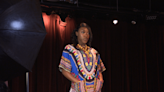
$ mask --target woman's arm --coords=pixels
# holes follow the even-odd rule
[[[104,82],[102,72],[99,71],[100,79],[100,81]]]
[[[98,67],[100,78],[99,76],[100,81],[104,82],[103,77],[101,70],[101,66],[99,64]]]
[[[64,70],[63,68],[62,70],[62,74],[69,80],[75,83],[79,82],[79,80],[71,75],[71,73],[69,73],[69,72]]]

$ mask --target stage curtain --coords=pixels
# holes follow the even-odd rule
[[[140,22],[134,25],[126,21],[119,21],[119,24],[115,25],[112,24],[111,20],[96,19],[78,18],[71,18],[67,17],[66,20],[67,24],[64,26],[60,25],[60,16],[56,15],[57,14],[46,15],[46,13],[43,13],[43,18],[45,27],[47,34],[44,41],[37,58],[33,68],[32,72],[30,72],[30,92],[68,92],[70,88],[70,82],[59,71],[58,67],[63,49],[65,45],[71,43],[71,39],[70,37],[73,30],[78,24],[82,22],[86,22],[91,28],[93,35],[92,47],[96,49],[100,54],[103,62],[107,70],[103,74],[104,78],[104,82],[102,92],[164,92],[164,58],[164,24],[159,25],[157,24],[144,22]],[[12,92],[25,92],[26,88],[25,81],[25,76],[22,75],[9,81],[9,87]]]

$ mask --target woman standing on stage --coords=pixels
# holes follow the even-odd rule
[[[85,23],[81,23],[80,26],[75,29],[72,34],[72,38],[73,44],[70,44],[66,45],[63,51],[61,59],[59,66],[59,69],[66,78],[71,81],[71,87],[70,92],[101,92],[101,89],[104,81],[103,78],[102,72],[106,70],[102,61],[100,57],[100,55],[95,49],[91,47],[92,35],[91,28]]]

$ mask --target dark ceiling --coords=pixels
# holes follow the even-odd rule
[[[86,16],[85,13],[88,16],[100,16],[101,13],[101,18],[106,18],[106,15],[117,14],[125,15],[127,17],[132,15],[135,16],[140,16],[140,19],[142,16],[142,18],[149,15],[154,16],[163,17],[159,20],[163,19],[164,15],[164,0],[40,0],[43,13],[45,10],[45,12],[49,11],[50,12],[55,11],[55,12],[60,10],[61,11],[68,12],[77,16]],[[103,15],[105,16],[102,16]]]
[[[65,3],[68,2],[70,3],[70,6],[72,2],[72,6],[77,4],[77,1],[80,8],[80,6],[97,7],[102,7],[106,8],[105,7],[109,9],[110,8],[118,8],[118,10],[126,9],[128,10],[137,9],[141,11],[157,11],[161,12],[164,11],[164,0],[41,0],[42,3],[51,3],[51,5],[62,4],[64,1]]]
[[[164,11],[164,5],[163,7],[164,1],[164,0],[79,0],[79,2],[86,3],[94,4],[99,5],[111,7],[116,7],[118,2],[118,7],[123,8],[127,8],[131,9],[135,8],[141,10],[145,10],[160,11]]]

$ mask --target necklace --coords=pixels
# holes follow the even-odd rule
[[[86,45],[84,46],[86,47],[83,47],[79,44],[77,44],[77,47],[82,50],[87,54],[88,57],[89,55],[89,49],[90,47]]]

